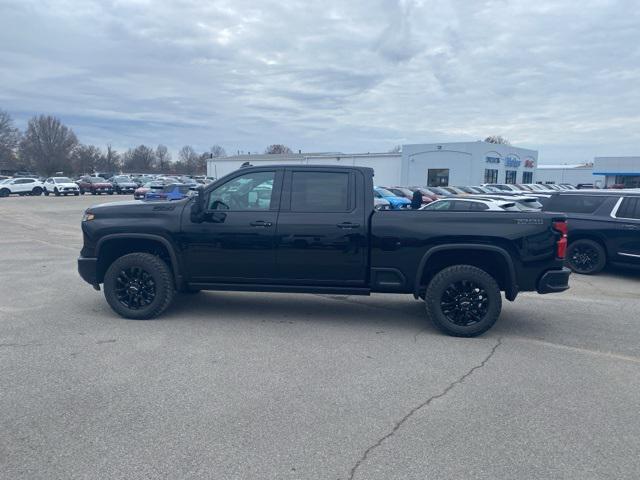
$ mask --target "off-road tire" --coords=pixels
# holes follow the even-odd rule
[[[141,320],[150,319],[158,316],[171,304],[175,292],[172,272],[168,265],[161,259],[154,255],[146,253],[131,253],[118,258],[109,266],[104,278],[104,295],[111,308],[122,317],[132,319]],[[143,308],[135,309],[129,308],[119,301],[116,291],[117,279],[121,272],[132,267],[140,268],[150,275],[155,283],[155,296],[151,303]]]
[[[455,265],[442,270],[434,276],[427,287],[425,298],[427,314],[436,327],[448,335],[460,337],[474,337],[480,335],[490,329],[495,323],[500,315],[502,304],[502,299],[499,286],[495,279],[485,271],[477,267],[469,265]],[[442,304],[447,291],[452,285],[457,285],[459,281],[475,285],[483,292],[482,297],[488,301],[483,310],[484,312],[478,322],[468,325],[459,325],[444,313]],[[474,303],[466,302],[467,306]]]

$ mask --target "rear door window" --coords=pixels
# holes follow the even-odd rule
[[[313,171],[309,172],[293,171],[291,185],[291,211],[296,212],[346,212],[351,210],[351,204],[349,192],[349,172],[323,172]]]
[[[636,219],[640,219],[640,197],[625,197],[622,201],[616,213],[616,218]]]
[[[545,207],[546,211],[569,213],[589,214],[593,213],[603,204],[607,197],[603,195],[598,196],[592,195],[557,195],[556,197],[551,199]]]

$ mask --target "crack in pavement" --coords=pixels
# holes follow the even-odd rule
[[[0,343],[0,347],[24,347],[37,346],[41,346],[44,344],[38,343],[27,343],[23,344],[17,343]]]
[[[477,365],[473,367],[461,376],[452,382],[441,392],[430,397],[420,404],[413,408],[398,421],[395,424],[391,431],[382,437],[372,445],[367,448],[363,454],[357,461],[351,469],[347,480],[353,480],[359,467],[366,461],[370,453],[379,447],[388,439],[395,435],[406,421],[423,408],[429,405],[434,401],[445,396],[456,386],[462,383],[476,371],[484,367],[493,356],[498,348],[502,343],[502,338],[499,338],[497,342],[492,348],[486,357]]]

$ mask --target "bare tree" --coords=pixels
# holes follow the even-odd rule
[[[0,163],[11,167],[17,166],[16,150],[20,141],[20,131],[14,126],[12,117],[6,112],[0,110]]]
[[[168,149],[165,145],[161,144],[157,146],[155,154],[157,162],[157,171],[168,173],[171,169],[171,155]]]
[[[122,166],[121,161],[121,156],[117,151],[113,149],[111,145],[107,145],[106,151],[100,158],[96,163],[95,167],[97,171],[110,172],[119,172]]]
[[[178,168],[184,173],[192,174],[196,172],[200,159],[200,155],[197,154],[194,148],[189,145],[184,145],[180,150],[178,154],[179,158],[179,164]]]
[[[227,154],[225,150],[222,146],[216,144],[211,147],[210,151],[213,157],[223,157],[227,156]]]
[[[499,144],[510,145],[510,144],[509,140],[504,137],[497,135],[493,135],[486,138],[485,138],[484,142],[495,144]]]
[[[29,164],[31,168],[42,174],[51,175],[58,171],[71,171],[71,155],[78,142],[77,138],[72,130],[64,125],[56,117],[40,115],[30,120],[26,131],[20,143],[19,151],[21,158]]]
[[[72,161],[73,171],[78,174],[84,174],[91,173],[97,170],[103,156],[102,153],[98,147],[91,145],[78,144],[72,153]],[[109,170],[108,171],[113,172],[113,170]]]
[[[397,145],[388,151],[388,153],[400,153],[402,150],[401,145]]]
[[[265,153],[266,154],[288,154],[293,153],[291,149],[285,145],[281,144],[273,144],[266,148]]]
[[[156,157],[153,149],[144,145],[140,145],[133,149],[129,149],[123,156],[123,168],[130,173],[148,173],[154,170],[156,163]]]

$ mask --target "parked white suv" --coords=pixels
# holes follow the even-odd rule
[[[13,178],[0,181],[0,197],[6,197],[12,194],[17,194],[21,196],[26,195],[35,195],[37,196],[42,194],[44,190],[43,183],[36,178]]]
[[[454,198],[439,199],[424,206],[419,210],[452,211],[460,212],[477,211],[520,211],[515,202],[483,198],[456,197]]]
[[[45,180],[44,185],[44,194],[48,196],[48,195],[52,193],[56,195],[56,196],[72,194],[78,196],[80,192],[79,186],[68,177],[50,177]]]

